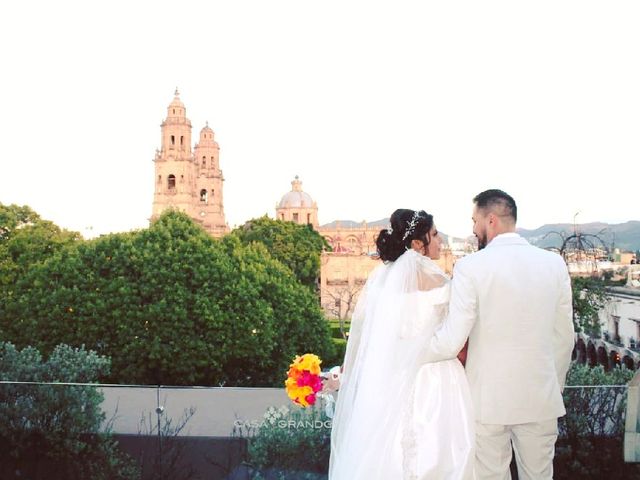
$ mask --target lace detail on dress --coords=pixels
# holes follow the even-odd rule
[[[401,447],[402,453],[402,466],[403,480],[418,480],[417,471],[417,437],[413,420],[414,418],[414,408],[415,382],[408,397],[406,406],[402,421]]]

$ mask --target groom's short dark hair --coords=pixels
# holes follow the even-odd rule
[[[497,214],[503,216],[510,216],[515,223],[517,220],[517,208],[515,200],[510,195],[503,191],[498,189],[490,189],[485,191],[484,191],[474,197],[473,201],[477,206],[479,208],[492,210]],[[497,209],[501,210],[496,212]]]

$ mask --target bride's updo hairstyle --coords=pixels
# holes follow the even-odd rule
[[[430,240],[429,232],[433,226],[433,216],[422,210],[418,211],[407,209],[397,209],[391,216],[390,220],[391,228],[381,230],[376,240],[377,251],[381,259],[385,262],[393,262],[403,254],[406,250],[410,249],[412,240],[420,240],[424,243],[425,247],[429,244]]]

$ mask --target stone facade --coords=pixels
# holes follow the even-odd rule
[[[340,318],[347,319],[351,317],[360,292],[372,270],[382,263],[377,255],[339,250],[331,252],[323,252],[321,259],[320,286],[321,305],[327,316],[334,318]],[[440,259],[436,261],[440,267],[450,275],[453,269],[455,258],[449,248],[443,248]],[[375,234],[379,234],[379,228]]]
[[[186,116],[186,110],[176,89],[174,98],[167,110],[167,116],[161,125],[161,148],[157,150],[154,160],[155,166],[155,189],[151,221],[158,218],[162,212],[168,209],[176,209],[186,213],[215,237],[219,237],[230,231],[225,219],[223,199],[223,177],[219,162],[219,147],[214,138],[214,131],[207,125],[200,131],[199,142],[191,149],[191,122]]]
[[[350,318],[360,293],[371,271],[381,264],[379,258],[367,255],[355,254],[338,254],[330,252],[324,252],[321,257],[320,288],[321,305],[327,317],[344,319]]]

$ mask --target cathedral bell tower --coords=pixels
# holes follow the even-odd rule
[[[214,139],[214,133],[207,123],[200,133],[200,138],[194,149],[194,156],[197,173],[195,183],[197,198],[196,213],[206,230],[215,236],[221,236],[228,232],[228,227],[225,222],[222,190],[224,179],[219,164],[219,145]]]
[[[191,122],[186,116],[186,109],[179,97],[177,88],[173,100],[168,107],[166,119],[161,123],[161,148],[157,151],[154,159],[155,167],[155,189],[152,216],[152,220],[157,219],[165,209],[175,209],[185,212],[214,236],[222,236],[229,231],[225,221],[222,198],[222,172],[219,167],[219,146],[214,140],[214,132],[207,126],[201,130],[200,140],[192,153],[191,144]]]

